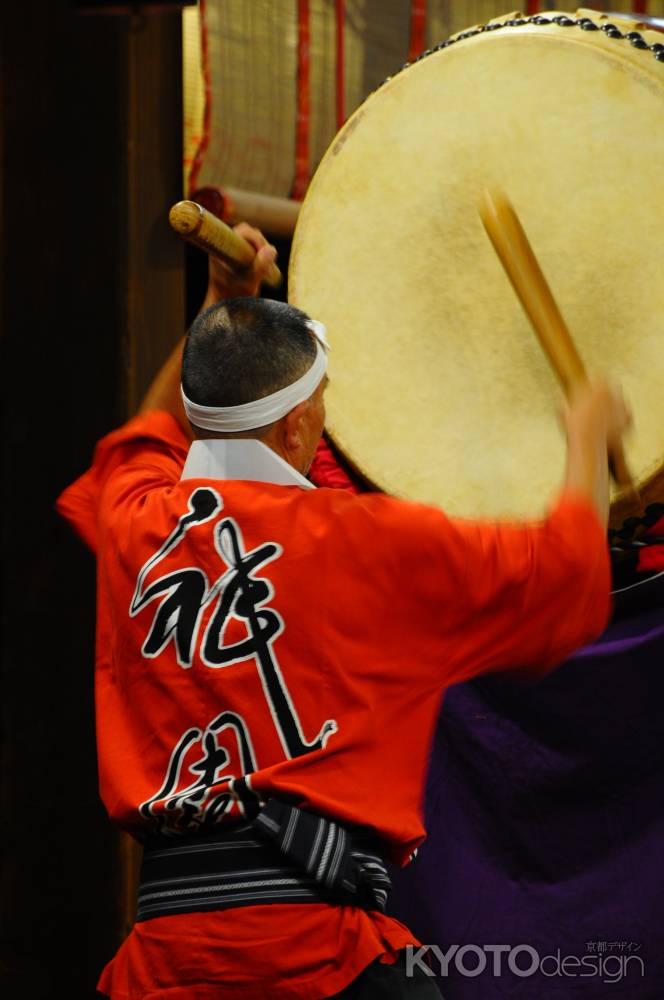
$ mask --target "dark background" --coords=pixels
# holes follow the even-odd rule
[[[40,0],[2,8],[2,317],[4,436],[2,759],[2,938],[0,992],[6,998],[94,997],[98,973],[116,949],[126,926],[121,841],[107,820],[97,794],[93,698],[95,560],[52,511],[55,498],[88,464],[95,440],[131,413],[155,370],[185,326],[184,246],[169,231],[166,211],[181,195],[181,30],[179,10],[82,15],[73,3]]]

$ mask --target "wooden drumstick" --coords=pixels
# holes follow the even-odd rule
[[[187,241],[207,252],[219,257],[236,269],[248,268],[253,262],[256,252],[249,242],[242,238],[223,222],[196,202],[185,200],[177,203],[169,210],[169,221],[172,228]],[[272,287],[278,286],[282,280],[282,275],[278,267],[273,262],[265,280]]]
[[[485,191],[479,205],[479,212],[486,231],[563,389],[568,397],[576,385],[587,380],[586,369],[569,332],[514,209],[503,192],[497,190]],[[625,460],[621,444],[617,444],[610,454],[610,466],[613,477],[618,486],[636,490]]]

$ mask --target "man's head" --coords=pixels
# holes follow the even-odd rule
[[[236,407],[262,399],[293,384],[312,368],[319,350],[306,315],[291,305],[267,299],[241,298],[218,303],[197,317],[187,336],[183,355],[182,382],[184,393],[191,402],[203,407]],[[313,387],[310,396],[273,422],[240,431],[226,432],[206,430],[191,423],[196,437],[250,437],[260,439],[300,472],[308,472],[323,426],[325,416],[323,394],[326,377],[322,375],[319,384]]]

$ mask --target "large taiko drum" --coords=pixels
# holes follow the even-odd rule
[[[664,34],[637,25],[584,11],[527,18],[512,15],[456,35],[384,83],[351,117],[328,150],[309,188],[295,234],[289,277],[289,299],[328,326],[331,340],[328,432],[352,463],[380,488],[393,494],[438,504],[455,516],[521,517],[540,515],[563,478],[564,443],[554,415],[559,388],[483,229],[477,207],[483,188],[503,188],[514,205],[588,370],[605,372],[622,384],[635,412],[635,431],[625,451],[644,503],[664,495]],[[612,522],[632,513],[628,499],[613,494]]]

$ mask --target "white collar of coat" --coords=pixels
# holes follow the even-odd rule
[[[255,439],[203,439],[194,441],[190,447],[180,480],[187,479],[239,480],[261,482],[287,486],[295,485],[307,489],[315,489],[314,485],[266,445]]]

